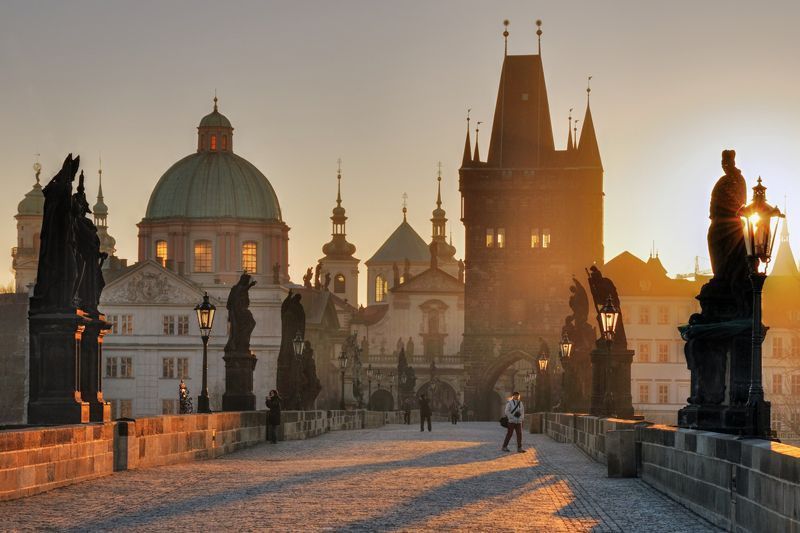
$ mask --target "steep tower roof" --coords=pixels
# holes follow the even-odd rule
[[[96,204],[93,207],[93,212],[94,222],[97,228],[97,232],[100,243],[100,251],[106,253],[110,256],[114,256],[116,251],[116,240],[108,232],[108,224],[107,220],[108,214],[108,208],[104,201],[102,190],[102,167],[98,168],[98,191]]]
[[[465,144],[462,159],[462,167],[467,167],[471,166],[472,159],[471,152],[470,127],[470,119],[468,113],[467,120],[467,127]]]
[[[366,263],[367,265],[378,262],[385,263],[390,263],[397,262],[401,264],[407,259],[413,263],[429,262],[430,258],[430,252],[426,243],[407,221],[404,207],[404,217],[402,222],[370,259]]]
[[[776,254],[771,273],[771,276],[798,276],[800,273],[789,242],[789,234],[787,221],[784,217],[782,224],[779,247]]]
[[[487,162],[489,167],[503,167],[530,168],[538,166],[554,149],[552,127],[541,55],[507,55],[504,59],[495,110]]]
[[[587,87],[587,102],[586,113],[583,122],[578,151],[578,158],[581,165],[591,167],[602,168],[602,164],[594,126],[590,107],[589,96],[591,89]]]

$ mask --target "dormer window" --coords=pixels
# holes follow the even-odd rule
[[[210,150],[212,151],[216,151],[217,147],[217,136],[212,134],[210,138]]]

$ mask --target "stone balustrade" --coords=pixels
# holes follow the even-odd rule
[[[787,531],[800,531],[800,448],[766,440],[741,438],[731,435],[652,424],[643,421],[602,418],[579,414],[557,413],[533,413],[528,422],[532,432],[543,432],[558,442],[573,443],[599,462],[607,464],[609,476],[628,477],[638,476],[645,482],[719,526],[736,532]]]
[[[97,424],[26,428],[0,431],[0,500],[16,499],[70,484],[122,471],[214,458],[264,441],[266,436],[266,411],[245,411],[151,417]],[[348,411],[286,411],[282,412],[281,440],[295,440],[315,437],[326,432],[380,427],[386,423],[402,423],[402,412],[372,412],[364,410]]]

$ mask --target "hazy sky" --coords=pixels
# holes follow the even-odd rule
[[[443,161],[443,198],[459,257],[464,253],[457,176],[463,144],[465,109],[471,106],[473,119],[485,121],[481,150],[485,155],[503,52],[502,19],[511,19],[509,53],[535,53],[535,18],[544,19],[543,57],[557,147],[565,146],[568,108],[583,118],[586,76],[593,75],[592,108],[605,170],[605,243],[607,260],[626,249],[646,259],[653,240],[670,273],[691,271],[696,254],[708,268],[706,238],[708,194],[720,173],[720,150],[736,148],[738,163],[751,186],[760,173],[775,203],[789,197],[789,222],[797,231],[792,243],[800,243],[800,224],[794,214],[800,207],[800,186],[795,165],[800,144],[800,120],[797,28],[800,21],[799,2],[668,1],[654,2],[318,1],[272,2],[2,1],[0,7],[0,176],[5,189],[0,198],[0,242],[6,249],[0,283],[12,280],[10,250],[15,244],[15,207],[33,183],[32,165],[39,152],[46,182],[69,151],[81,155],[91,195],[95,195],[97,159],[102,154],[110,233],[117,239],[119,256],[135,261],[137,228],[154,184],[170,165],[196,149],[196,124],[211,108],[215,87],[220,97],[220,109],[235,125],[235,151],[255,164],[271,180],[290,228],[290,271],[295,281],[322,255],[321,246],[329,239],[337,157],[343,158],[343,197],[348,216],[348,239],[357,246],[357,257],[366,261],[401,221],[401,194],[408,192],[409,222],[429,241],[437,161]]]

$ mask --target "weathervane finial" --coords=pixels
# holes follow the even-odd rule
[[[503,22],[504,28],[505,28],[503,33],[504,41],[504,55],[507,55],[507,50],[508,38],[509,34],[508,29],[510,22],[507,18]]]
[[[541,36],[543,32],[541,28],[542,26],[542,20],[537,18],[536,23],[537,29],[536,33],[538,40],[538,52],[540,56],[541,54]]]
[[[402,210],[404,222],[406,221],[407,210],[407,206],[408,194],[404,192],[401,197],[402,199]]]

